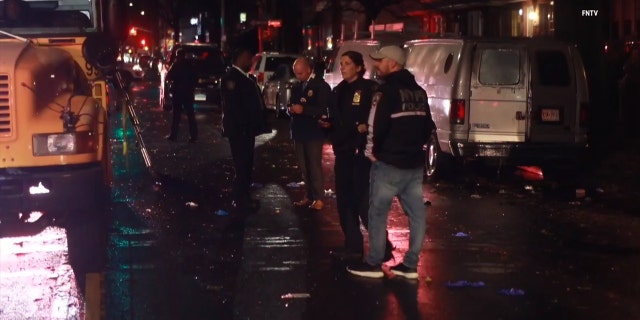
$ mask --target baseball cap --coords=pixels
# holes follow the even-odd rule
[[[376,52],[370,54],[370,57],[375,60],[380,60],[384,58],[390,59],[396,62],[401,65],[405,65],[406,59],[405,54],[403,49],[394,45],[386,46],[381,48]]]

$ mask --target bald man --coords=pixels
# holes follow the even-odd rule
[[[330,86],[320,77],[316,77],[313,71],[313,63],[310,59],[303,57],[296,60],[293,65],[294,74],[299,81],[292,89],[289,111],[291,118],[291,138],[294,143],[296,154],[302,171],[306,189],[306,196],[293,204],[300,207],[307,207],[313,210],[322,210],[324,206],[322,199],[324,195],[323,182],[323,175],[321,162],[325,133],[318,125],[318,119],[328,110],[331,91]]]

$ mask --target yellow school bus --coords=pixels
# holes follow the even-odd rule
[[[107,218],[106,203],[109,195],[110,171],[107,108],[108,75],[115,62],[118,50],[117,39],[127,27],[114,22],[120,18],[122,5],[116,0],[58,0],[48,1],[2,0],[0,5],[0,236],[40,230],[42,226],[57,225],[65,227],[70,241],[81,242],[85,249],[102,247],[106,242]],[[102,255],[72,255],[70,250],[70,258],[99,262]]]

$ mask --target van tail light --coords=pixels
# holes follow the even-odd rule
[[[465,122],[466,111],[465,104],[465,100],[463,99],[454,99],[452,101],[450,113],[450,123],[453,124],[464,124]]]
[[[261,84],[264,82],[264,72],[259,72],[257,76],[257,82]]]
[[[588,108],[589,107],[588,103],[584,102],[580,104],[579,117],[579,126],[583,128],[588,126]]]

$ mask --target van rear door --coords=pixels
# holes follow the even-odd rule
[[[573,64],[568,46],[554,46],[542,47],[538,46],[530,49],[531,61],[531,72],[530,111],[528,119],[528,140],[532,142],[540,142],[569,143],[575,141],[575,134],[579,126],[578,119],[575,73],[573,71]]]
[[[471,78],[471,89],[469,112],[469,141],[482,142],[521,142],[525,141],[526,125],[526,103],[528,80],[525,73],[527,62],[527,53],[523,46],[516,44],[492,43],[478,43],[474,51]]]

